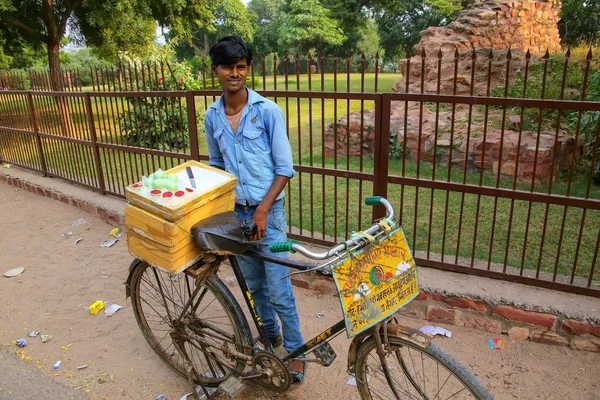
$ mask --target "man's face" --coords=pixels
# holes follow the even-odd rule
[[[213,63],[213,70],[216,74],[219,82],[225,92],[233,93],[237,92],[245,87],[246,78],[249,72],[249,67],[245,58],[244,58],[234,64],[228,65],[221,65],[215,66]]]

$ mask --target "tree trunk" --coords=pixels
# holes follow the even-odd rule
[[[59,53],[60,41],[54,42],[49,42],[47,46],[48,46],[48,56],[50,75],[50,81],[51,87],[53,91],[63,91],[63,81],[60,70],[60,64]]]
[[[51,91],[62,92],[64,88],[63,85],[63,80],[60,68],[59,50],[60,44],[58,40],[56,41],[49,41],[47,45],[48,49],[49,73],[50,77]],[[56,96],[55,99],[59,113],[58,118],[60,122],[61,130],[63,136],[69,136],[69,128],[73,126],[71,121],[71,117],[67,99],[66,97]]]

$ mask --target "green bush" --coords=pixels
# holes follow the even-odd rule
[[[188,115],[184,104],[180,109],[179,98],[165,97],[137,97],[128,99],[131,109],[122,113],[118,118],[118,123],[123,134],[123,142],[128,145],[137,146],[148,148],[173,151],[188,147],[189,138]]]

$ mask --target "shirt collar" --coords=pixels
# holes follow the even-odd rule
[[[256,104],[264,102],[265,98],[254,91],[248,88],[246,88],[246,89],[248,93],[248,102],[247,104],[251,107]],[[209,108],[212,108],[216,110],[223,110],[224,107],[223,102],[223,94],[219,99],[209,106]]]

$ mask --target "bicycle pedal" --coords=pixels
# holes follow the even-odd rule
[[[244,384],[242,383],[240,379],[234,376],[230,376],[218,386],[218,390],[222,393],[230,398],[232,398],[237,394],[244,388]]]
[[[333,363],[337,356],[335,352],[328,342],[323,342],[314,349],[313,351],[320,364],[324,366],[329,366]]]

